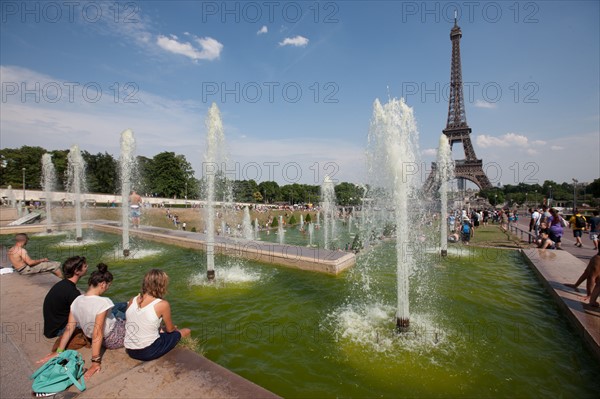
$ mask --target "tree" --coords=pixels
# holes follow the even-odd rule
[[[82,156],[86,164],[86,170],[87,188],[88,192],[103,193],[113,194],[120,192],[119,181],[119,164],[113,157],[113,156],[105,152],[104,154],[100,153],[93,155],[83,150]]]
[[[245,180],[241,181],[237,180],[233,182],[233,193],[235,201],[240,202],[254,202],[254,195],[258,189],[258,184],[253,180]]]
[[[163,152],[154,156],[151,163],[146,167],[150,177],[147,181],[149,182],[151,191],[162,197],[173,197],[181,194],[185,190],[186,168],[184,156],[176,156],[174,152]]]
[[[25,168],[25,178],[26,188],[37,189],[41,189],[41,172],[42,166],[41,159],[46,150],[41,147],[22,146],[20,149],[11,149],[7,148],[0,150],[0,165],[2,168],[2,173],[0,176],[0,185],[5,186],[11,185],[15,188],[23,188],[23,168]]]
[[[68,167],[68,156],[69,150],[56,150],[50,152],[55,169],[57,178],[56,187],[57,191],[66,191],[67,177],[66,175]]]
[[[261,193],[258,191],[257,191],[253,193],[253,196],[254,202],[259,203],[263,201],[263,197]]]
[[[261,182],[258,186],[258,190],[263,196],[264,201],[268,203],[275,201],[280,197],[280,187],[276,182],[272,181]]]
[[[363,188],[352,183],[343,182],[335,186],[334,190],[336,195],[336,200],[338,204],[343,206],[354,205],[359,205],[364,195],[364,190]]]

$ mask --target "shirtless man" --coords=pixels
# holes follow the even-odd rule
[[[600,253],[591,258],[589,263],[582,275],[579,278],[576,283],[572,284],[565,283],[564,285],[574,289],[575,291],[579,292],[578,286],[586,279],[586,284],[587,296],[583,298],[583,302],[589,300],[589,304],[592,306],[598,307],[598,297],[600,294]]]
[[[30,258],[25,247],[28,241],[28,236],[24,233],[18,233],[15,237],[15,245],[8,250],[8,257],[15,271],[23,275],[35,274],[45,272],[51,272],[62,278],[61,266],[60,262],[53,262],[46,258],[39,259],[35,260]]]
[[[133,190],[129,198],[131,213],[132,224],[134,228],[139,228],[141,212],[141,206],[142,200],[141,195],[137,194],[135,190]]]

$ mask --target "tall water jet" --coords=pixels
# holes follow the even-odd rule
[[[414,231],[409,237],[409,226],[416,224],[408,218],[418,214],[416,192],[419,177],[418,168],[420,164],[417,157],[418,151],[418,135],[412,109],[405,104],[404,100],[390,99],[388,103],[382,106],[378,99],[373,104],[373,114],[369,130],[367,156],[368,176],[372,187],[381,189],[383,202],[387,199],[394,213],[395,228],[396,232],[397,296],[396,327],[400,331],[406,331],[410,324],[409,301],[409,277],[415,266],[414,252],[410,248],[415,238]],[[408,210],[409,200],[413,213],[409,215]]]
[[[324,223],[323,222],[324,246],[325,249],[331,249],[331,244],[335,238],[335,220],[336,208],[335,195],[334,182],[330,179],[329,175],[326,175],[321,187],[321,208],[323,209]]]
[[[254,225],[254,239],[257,240],[259,239],[259,223],[258,218],[255,218]]]
[[[253,238],[253,233],[250,214],[248,205],[244,208],[243,213],[242,230],[243,238],[247,240],[252,240]]]
[[[452,179],[454,166],[451,155],[451,150],[448,138],[445,134],[441,134],[438,147],[436,177],[438,179],[440,186],[439,190],[440,194],[441,207],[440,218],[440,232],[441,254],[443,256],[447,256],[448,241],[447,226],[447,214],[448,192],[448,182]]]
[[[78,145],[73,145],[70,149],[69,153],[67,157],[68,161],[68,167],[67,171],[68,177],[68,191],[74,194],[76,227],[76,241],[83,241],[82,232],[81,198],[82,191],[85,191],[86,186],[85,173],[85,163],[82,157]]]
[[[309,245],[310,246],[314,245],[313,244],[314,226],[314,225],[312,222],[308,224]]]
[[[278,235],[278,240],[279,244],[283,245],[285,243],[284,236],[285,234],[283,224],[283,216],[281,215],[279,216],[278,229],[277,233]]]
[[[12,207],[17,208],[17,206],[16,197],[11,185],[8,185],[7,190],[7,197],[9,202],[9,206]]]
[[[299,226],[300,231],[303,231],[304,227],[304,218],[302,214],[300,216],[300,222]]]
[[[205,176],[206,190],[206,204],[205,213],[207,236],[206,250],[207,260],[207,276],[208,280],[214,280],[215,276],[214,263],[215,220],[214,219],[215,195],[215,179],[221,164],[225,162],[225,140],[223,126],[219,109],[214,102],[208,112],[205,122],[207,130],[206,150],[204,158],[204,164],[203,171]]]
[[[130,195],[132,187],[131,180],[135,167],[135,138],[132,130],[128,129],[121,133],[120,150],[120,170],[121,184],[122,206],[122,236],[123,256],[129,256],[130,252],[129,232],[130,202]]]
[[[42,186],[44,190],[45,199],[46,203],[46,227],[47,233],[52,233],[52,217],[51,215],[52,211],[52,207],[53,193],[55,189],[56,183],[56,173],[51,154],[45,153],[42,157]]]

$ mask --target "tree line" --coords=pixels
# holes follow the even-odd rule
[[[173,198],[204,199],[204,178],[198,180],[191,165],[184,156],[173,152],[161,152],[152,158],[138,156],[133,168],[132,187],[142,195],[160,197]],[[54,191],[66,191],[68,180],[67,174],[68,166],[67,158],[69,150],[60,150],[48,151],[41,147],[24,146],[17,149],[5,148],[0,150],[0,186],[4,187],[11,186],[15,189],[23,189],[23,175],[27,189],[42,190],[42,157],[46,152],[51,155],[57,178]],[[237,202],[260,203],[318,203],[320,199],[320,186],[295,183],[281,186],[273,181],[257,182],[253,180],[227,180],[222,173],[216,172],[216,200],[225,200],[230,199]],[[121,191],[119,161],[107,152],[94,154],[82,150],[81,154],[85,164],[86,192],[118,195]],[[363,188],[354,184],[345,182],[336,185],[335,189],[338,203],[342,205],[359,205],[364,194]]]
[[[185,156],[171,152],[162,152],[151,158],[138,155],[132,178],[133,188],[143,195],[171,198],[204,199],[204,180],[195,178],[195,172]],[[41,147],[24,146],[17,149],[5,148],[0,150],[0,186],[5,187],[9,185],[16,189],[23,189],[23,173],[25,178],[26,188],[42,190],[42,156],[46,153],[51,154],[57,177],[55,190],[64,191],[67,184],[68,150],[60,150],[48,151]],[[541,184],[528,184],[508,185],[480,191],[479,196],[485,198],[491,205],[509,204],[541,203],[551,197],[553,201],[572,202],[574,192],[580,204],[584,202],[596,207],[600,205],[600,177],[589,184],[558,183],[548,179]],[[295,183],[281,186],[273,181],[265,181],[258,183],[253,180],[227,180],[221,172],[215,176],[217,201],[230,199],[237,202],[258,203],[318,203],[320,199],[320,186]],[[119,161],[106,152],[94,154],[82,150],[82,157],[86,165],[87,192],[120,195]],[[360,205],[364,194],[364,188],[353,183],[343,182],[335,185],[336,203],[346,206]]]

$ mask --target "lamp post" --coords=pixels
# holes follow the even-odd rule
[[[186,180],[185,185],[185,208],[187,208],[187,201],[188,187],[188,183]]]
[[[26,194],[25,189],[26,191],[25,180],[25,173],[26,169],[24,166],[22,169],[23,191],[23,203],[25,203],[26,199]]]
[[[551,207],[552,205],[552,187],[553,186],[549,185],[549,194],[548,203],[548,207]]]
[[[525,207],[529,206],[528,205],[528,201],[527,199],[528,197],[528,193],[525,193]]]
[[[573,212],[575,215],[575,209],[577,208],[576,203],[576,188],[578,181],[578,180],[574,178],[572,179],[573,183]]]
[[[537,207],[537,190],[534,190],[534,202],[536,209]]]

